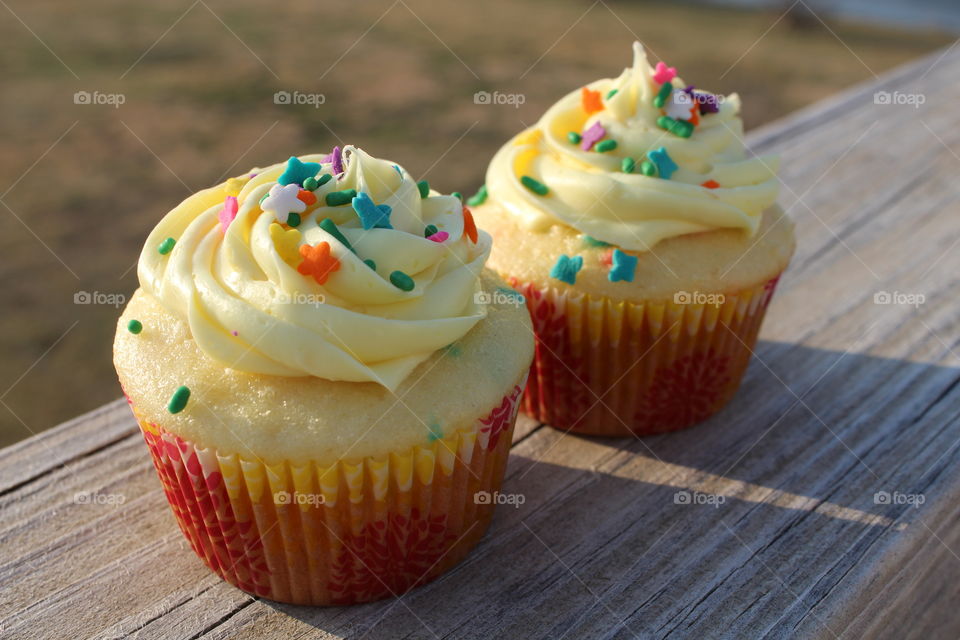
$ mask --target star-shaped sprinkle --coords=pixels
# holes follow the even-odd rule
[[[676,164],[669,155],[665,147],[661,147],[655,150],[651,150],[647,154],[650,160],[654,163],[661,178],[665,179],[669,179],[678,168]]]
[[[671,94],[665,106],[666,115],[677,120],[692,120],[694,112],[697,111],[697,107],[691,95],[685,90],[675,90]]]
[[[586,87],[582,87],[581,97],[582,107],[588,115],[600,111],[604,108],[600,92],[591,90]]]
[[[393,209],[387,204],[375,205],[369,195],[364,192],[361,192],[352,198],[351,203],[354,210],[360,218],[362,228],[365,230],[376,228],[393,229],[390,223],[390,216]]]
[[[285,229],[279,224],[275,222],[270,224],[269,228],[269,232],[275,248],[279,256],[288,264],[295,267],[300,263],[301,258],[299,252],[299,248],[302,237],[301,232],[296,229]]]
[[[317,201],[317,197],[312,191],[304,189],[300,189],[297,196],[299,200],[303,202],[308,206],[315,204]]]
[[[260,204],[262,210],[272,212],[278,221],[285,224],[291,221],[291,214],[297,214],[295,221],[299,224],[299,214],[305,210],[307,205],[299,197],[300,188],[297,182],[284,185],[278,184],[272,186],[267,196]]]
[[[332,273],[338,271],[340,267],[340,263],[338,259],[331,255],[330,244],[326,242],[321,242],[314,246],[304,244],[299,247],[299,254],[304,258],[297,268],[300,274],[313,276],[318,284],[324,284]]]
[[[340,146],[335,146],[330,154],[329,154],[323,158],[323,163],[332,163],[332,171],[334,175],[338,175],[344,172],[344,167],[342,161],[342,152]]]
[[[699,108],[701,114],[715,113],[719,112],[719,106],[720,98],[716,95],[707,92],[697,91],[695,95]]]
[[[671,80],[675,77],[677,73],[676,68],[667,66],[663,61],[659,61],[656,66],[653,76],[654,81],[659,84],[662,84]]]
[[[608,274],[608,278],[610,282],[624,281],[631,282],[633,281],[638,259],[637,257],[623,252],[618,249],[614,249],[612,255],[612,266]]]
[[[550,272],[550,277],[557,279],[572,285],[576,283],[576,276],[583,266],[583,259],[580,255],[572,258],[568,256],[561,254],[556,263]]]
[[[236,196],[226,196],[223,207],[218,214],[218,218],[221,225],[222,233],[226,233],[229,226],[236,217],[238,210],[238,202]]]
[[[462,208],[464,233],[471,241],[475,245],[478,240],[478,232],[472,213],[468,207],[464,206]]]
[[[316,176],[320,168],[320,163],[308,162],[304,163],[295,157],[290,157],[287,163],[287,167],[278,179],[278,184],[283,185],[288,185],[292,184],[301,185],[307,178]]]
[[[238,196],[243,187],[250,179],[246,177],[240,178],[233,177],[226,180],[225,189],[227,195],[234,196]]]
[[[588,152],[592,147],[606,135],[606,131],[602,124],[598,121],[593,124],[593,125],[583,132],[581,140],[581,149]]]

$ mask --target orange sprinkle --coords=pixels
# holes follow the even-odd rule
[[[604,108],[599,91],[593,91],[584,86],[582,89],[582,106],[588,115],[600,111]]]
[[[316,195],[312,192],[304,189],[300,189],[297,194],[297,198],[309,206],[315,204],[317,200]]]
[[[304,275],[312,275],[318,284],[325,284],[330,274],[339,270],[340,266],[339,260],[331,255],[329,242],[321,242],[314,246],[304,244],[299,247],[299,253],[305,259],[297,268],[298,272]]]
[[[701,184],[701,186],[705,187],[709,189],[715,189],[721,186],[720,185],[720,184],[714,180],[711,179]]]
[[[691,117],[688,121],[695,126],[699,125],[700,121],[699,116],[699,107],[695,104],[691,112]]]
[[[608,248],[601,254],[600,259],[600,263],[608,267],[612,266],[613,256],[613,248]]]
[[[464,206],[462,208],[463,216],[464,232],[471,241],[472,243],[476,244],[478,240],[478,234],[476,225],[471,212],[468,207]]]

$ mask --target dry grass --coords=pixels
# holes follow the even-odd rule
[[[566,91],[595,78],[613,75],[629,63],[629,45],[635,36],[682,71],[685,79],[705,88],[742,93],[748,127],[768,121],[947,43],[947,36],[830,23],[840,40],[816,20],[803,29],[784,19],[762,37],[778,15],[633,2],[609,2],[489,0],[475,3],[401,2],[379,2],[279,4],[247,1],[195,3],[167,1],[140,3],[103,0],[94,11],[85,4],[59,0],[37,3],[15,0],[9,6],[75,73],[76,77],[18,21],[8,14],[0,23],[5,87],[0,95],[0,194],[8,209],[0,207],[0,293],[1,389],[0,445],[11,443],[119,395],[109,353],[117,313],[112,307],[72,304],[76,291],[129,294],[136,287],[135,262],[144,237],[158,218],[189,192],[250,167],[347,141],[399,162],[444,190],[470,191],[481,182],[485,165],[498,145]],[[325,93],[323,107],[274,105],[273,95],[278,89]],[[127,101],[119,108],[72,104],[75,90],[123,93]],[[472,96],[478,89],[526,95],[523,107],[475,105]]]

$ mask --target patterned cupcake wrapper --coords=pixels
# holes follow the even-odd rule
[[[409,450],[325,466],[284,462],[268,464],[198,446],[145,419],[129,398],[173,513],[192,548],[210,569],[235,586],[253,595],[295,604],[338,605],[371,601],[400,594],[431,580],[459,563],[482,537],[490,521],[507,462],[513,428],[525,379],[525,375],[490,413],[470,428]]]
[[[682,429],[703,421],[723,407],[733,397],[746,370],[767,307],[780,275],[758,286],[719,296],[686,295],[676,301],[638,304],[564,291],[552,287],[542,288],[510,278],[505,279],[525,297],[537,337],[535,357],[521,408],[531,417],[557,428],[584,434],[609,436],[644,435]]]

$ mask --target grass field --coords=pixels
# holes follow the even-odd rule
[[[474,3],[431,2],[267,3],[252,0],[136,3],[104,0],[95,6],[58,0],[41,3],[9,0],[9,10],[0,8],[4,83],[0,98],[0,309],[0,402],[0,445],[12,443],[120,395],[109,354],[118,310],[110,304],[75,304],[78,292],[127,297],[137,286],[134,265],[144,238],[160,216],[190,192],[255,166],[348,142],[397,161],[442,190],[472,191],[481,181],[487,161],[500,144],[564,93],[594,78],[613,76],[630,63],[630,42],[637,37],[699,87],[743,95],[747,127],[757,126],[950,42],[948,36],[827,22],[801,16],[778,20],[778,14],[638,2],[591,3],[569,0],[490,0]],[[474,104],[475,91],[522,94],[522,106]],[[322,106],[274,104],[276,91],[324,95]],[[77,91],[89,92],[93,103],[120,94],[124,104],[74,104]]]

